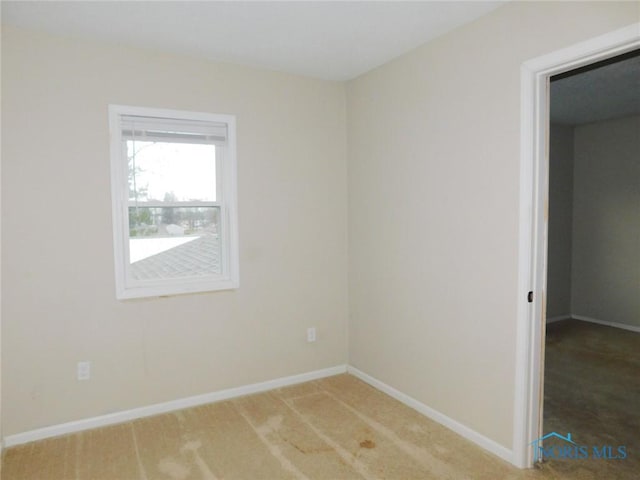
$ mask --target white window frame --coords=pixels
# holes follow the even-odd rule
[[[236,118],[232,115],[217,114],[117,105],[109,105],[109,121],[110,127],[112,210],[116,295],[118,299],[140,298],[234,289],[239,287],[239,257],[237,213]],[[134,279],[131,274],[129,258],[129,192],[127,155],[123,147],[121,118],[126,115],[176,120],[204,121],[227,124],[227,135],[225,145],[216,145],[218,191],[221,197],[215,202],[220,208],[221,274],[170,279],[146,280]]]

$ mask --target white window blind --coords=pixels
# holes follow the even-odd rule
[[[226,123],[168,118],[158,118],[129,115],[123,115],[120,119],[123,139],[135,139],[141,141],[155,141],[185,143],[197,143],[221,145],[226,144],[228,136],[228,128]]]

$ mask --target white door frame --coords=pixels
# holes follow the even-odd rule
[[[525,62],[521,69],[521,131],[518,287],[518,298],[516,368],[514,406],[513,463],[522,468],[533,467],[533,451],[530,442],[542,436],[543,374],[546,303],[548,203],[548,172],[549,80],[551,76],[565,72],[636,49],[640,47],[640,22],[615,31]],[[529,292],[533,292],[533,302],[529,303],[527,299]]]

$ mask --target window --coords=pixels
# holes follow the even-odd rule
[[[119,299],[179,294],[238,288],[238,255],[236,198],[235,120],[234,116],[142,108],[111,105],[109,110],[111,134],[111,162],[116,294]]]

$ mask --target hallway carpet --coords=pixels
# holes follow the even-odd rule
[[[592,478],[605,479],[601,471],[586,472],[586,476],[568,476],[566,469],[559,471],[551,465],[544,465],[541,469],[519,470],[445,428],[350,375],[338,376],[258,394],[10,448],[4,452],[2,480],[160,480],[202,479],[207,480],[274,480],[411,479],[465,480]]]
[[[625,479],[640,479],[640,333],[574,320],[566,320],[547,325],[545,363],[544,421],[544,433],[557,432],[564,436],[571,432],[573,441],[589,449],[589,459],[549,459],[548,465],[565,475],[581,473],[586,478]],[[617,446],[626,446],[626,458],[606,460],[594,457],[593,446],[602,452],[602,446],[612,446],[612,456],[617,454]],[[607,466],[599,477],[588,476],[590,472],[599,470],[603,465]]]

